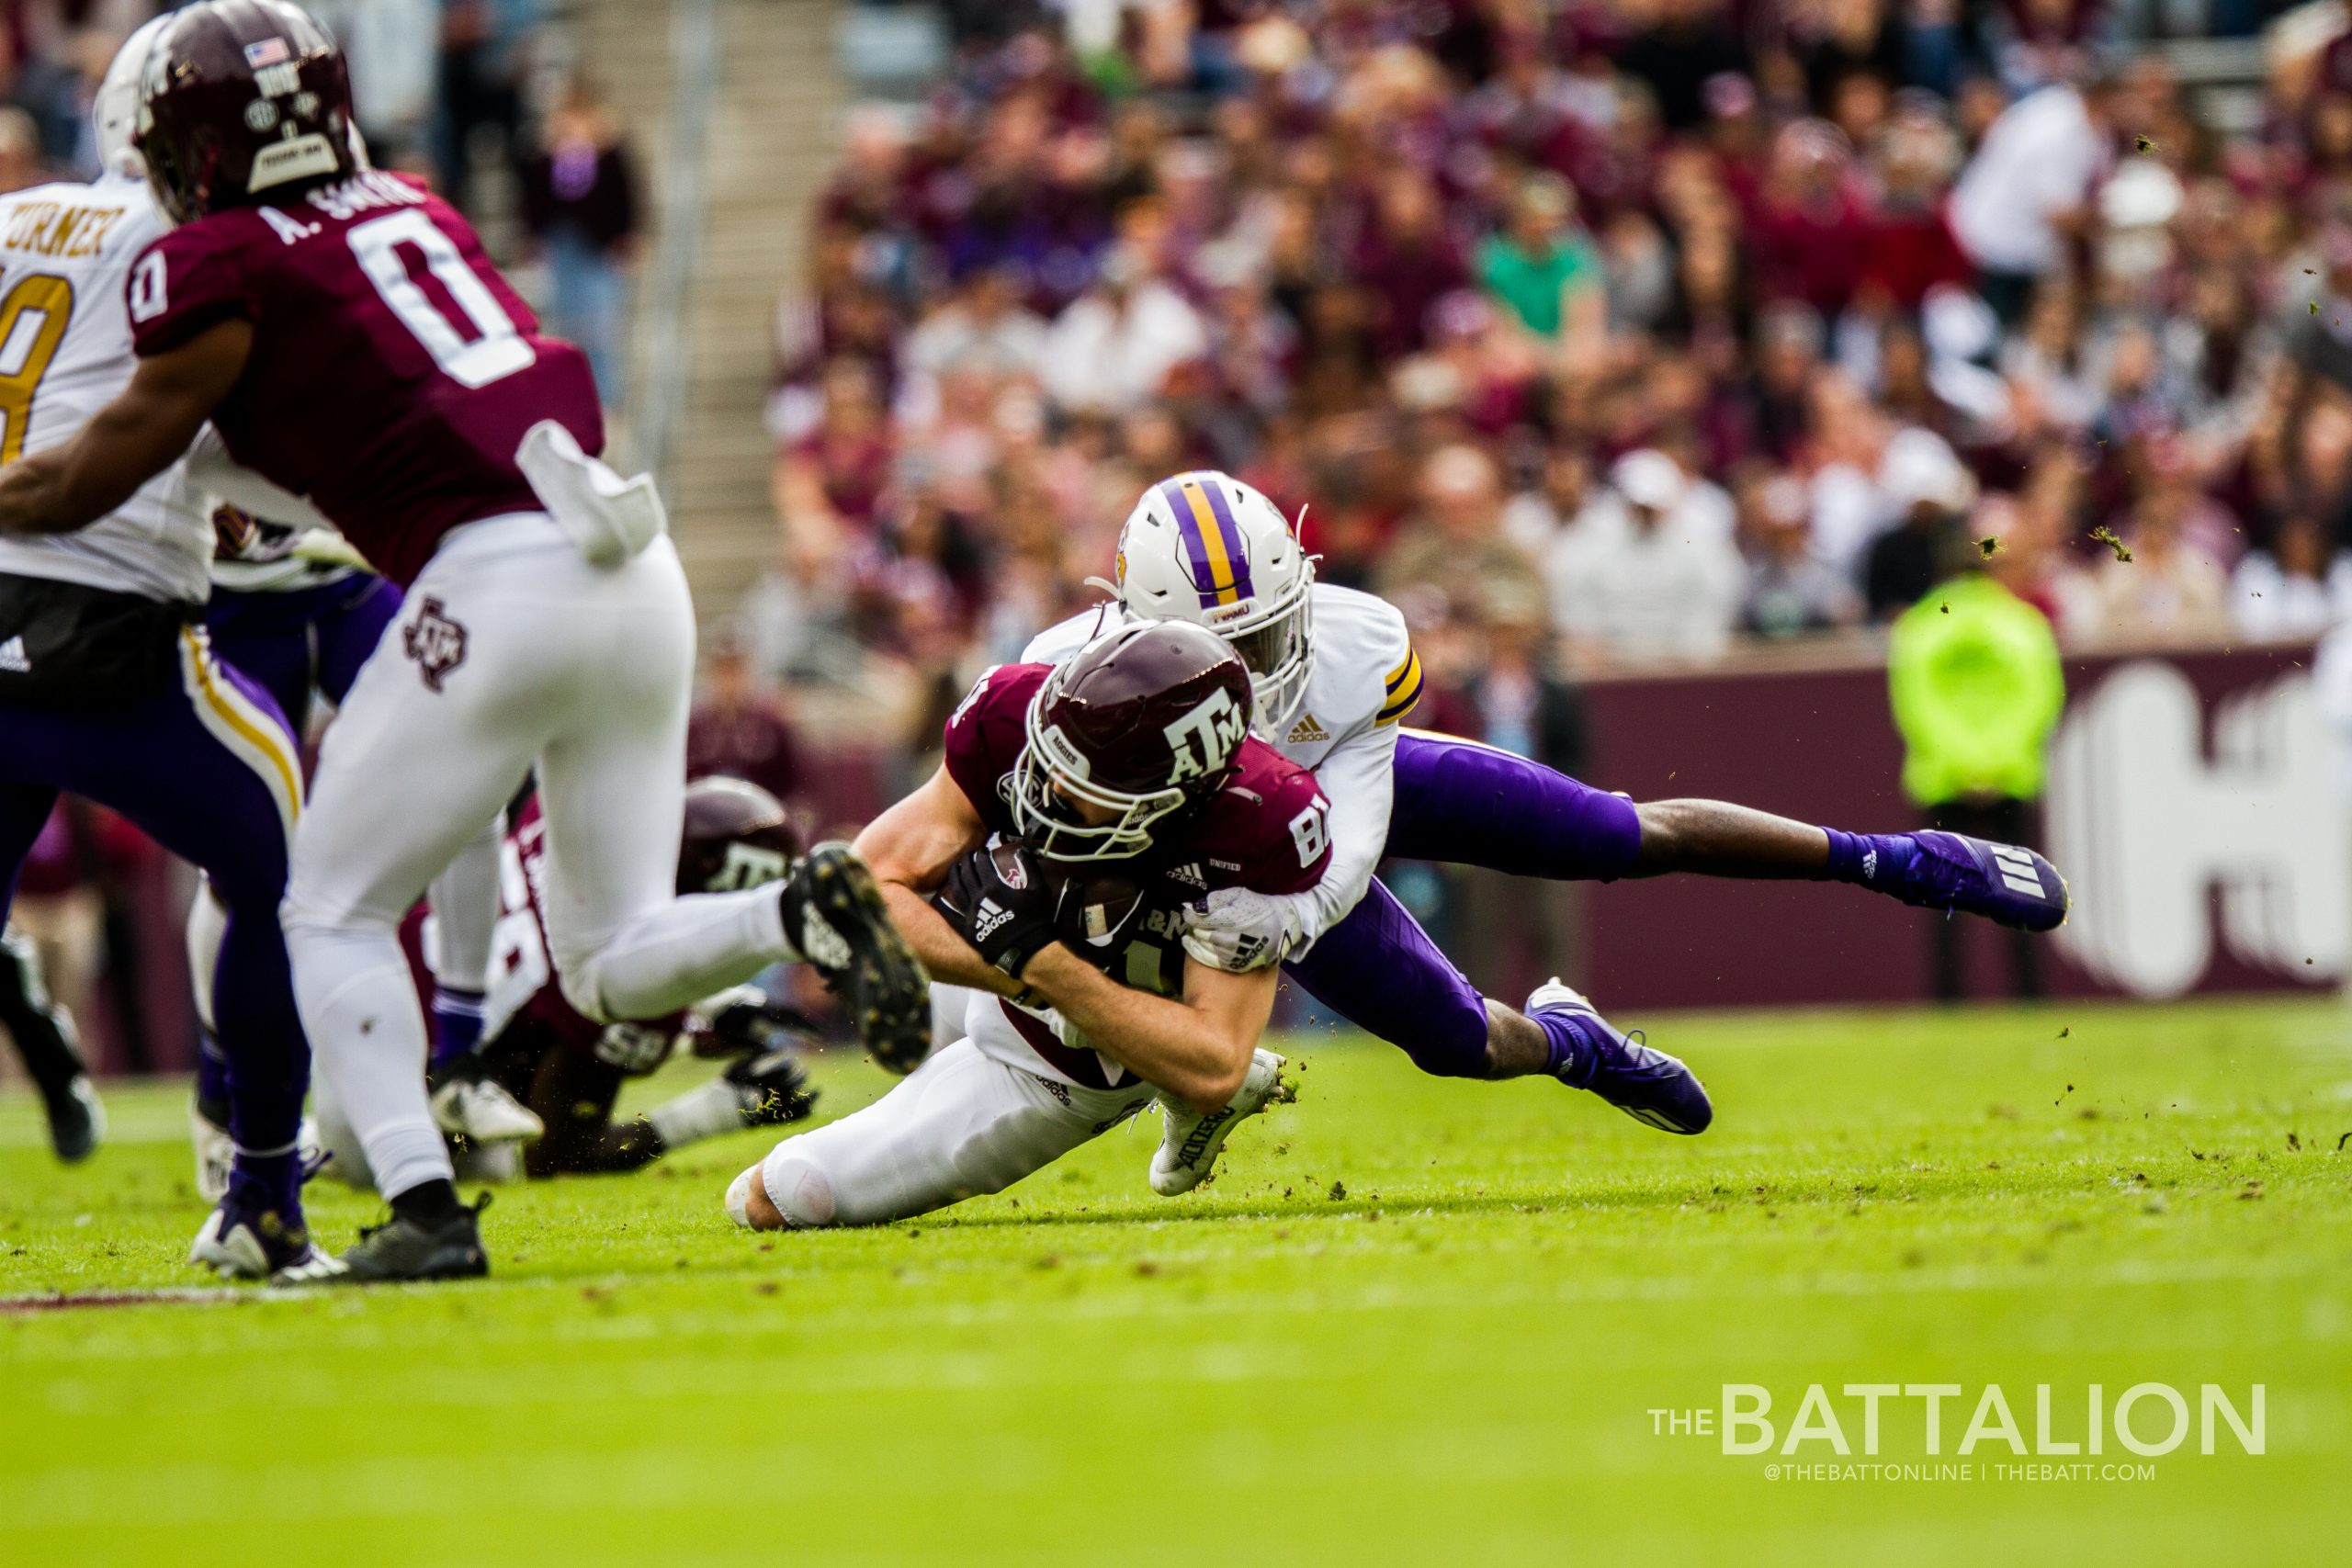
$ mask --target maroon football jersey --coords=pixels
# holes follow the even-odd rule
[[[253,352],[242,378],[212,416],[232,457],[284,488],[310,498],[388,578],[407,586],[456,525],[542,505],[514,460],[524,434],[540,420],[556,419],[592,455],[605,445],[601,409],[584,356],[571,345],[539,335],[537,320],[487,259],[469,224],[409,177],[370,171],[271,206],[229,208],[160,236],[131,268],[126,294],[136,349],[142,356],[165,351],[224,319],[242,318],[254,325]]]

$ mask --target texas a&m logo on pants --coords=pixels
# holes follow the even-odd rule
[[[425,686],[435,692],[441,691],[447,673],[462,663],[466,656],[468,637],[466,628],[447,616],[438,597],[426,596],[423,601],[416,618],[403,632],[406,655],[418,664]]]

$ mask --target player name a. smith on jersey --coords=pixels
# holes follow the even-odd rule
[[[0,247],[49,256],[85,257],[96,254],[112,228],[123,218],[126,209],[120,207],[91,207],[47,200],[26,203],[11,213],[4,232],[0,231]]]

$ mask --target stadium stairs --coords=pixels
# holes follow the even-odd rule
[[[677,540],[706,627],[725,615],[773,554],[778,536],[770,498],[770,445],[763,421],[775,363],[775,314],[780,291],[800,276],[808,215],[833,164],[843,92],[833,61],[840,6],[833,0],[571,0],[562,17],[579,57],[636,135],[653,231],[639,268],[631,376],[629,455],[662,476]]]

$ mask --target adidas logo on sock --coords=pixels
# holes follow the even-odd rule
[[[1865,852],[1860,863],[1863,881],[1874,879],[1878,860],[1878,852],[1874,848]]]
[[[803,956],[822,969],[844,970],[850,965],[853,956],[849,944],[813,907],[804,911],[800,947]]]
[[[2011,891],[2031,897],[2044,897],[2045,892],[2030,852],[2018,846],[1996,844],[1989,846],[2003,882]]]
[[[26,649],[21,636],[12,636],[0,644],[0,671],[23,674],[31,672],[32,665]]]

